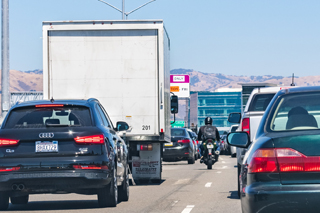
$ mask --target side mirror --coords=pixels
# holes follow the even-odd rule
[[[241,113],[230,113],[228,117],[228,121],[231,123],[240,123],[241,117]]]
[[[178,96],[174,95],[172,95],[171,98],[171,113],[173,114],[177,114],[178,112]]]
[[[246,132],[232,132],[234,133],[229,133],[227,136],[227,143],[232,146],[243,148],[247,148],[248,147],[250,143],[250,139],[248,133]]]
[[[129,129],[129,125],[127,123],[122,121],[118,121],[116,124],[116,129],[115,127],[116,131],[125,131]]]

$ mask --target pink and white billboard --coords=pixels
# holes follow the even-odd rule
[[[189,98],[190,96],[190,76],[188,75],[170,75],[170,92],[174,93],[176,95],[180,98]]]

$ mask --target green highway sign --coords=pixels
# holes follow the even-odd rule
[[[183,121],[174,121],[176,122],[170,125],[173,127],[182,127],[182,129],[185,125],[185,122]]]

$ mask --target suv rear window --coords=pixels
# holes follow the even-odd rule
[[[265,111],[267,107],[272,99],[274,97],[275,93],[265,94],[266,93],[262,94],[257,94],[253,96],[251,103],[249,107],[249,111]]]
[[[34,107],[25,107],[17,108],[11,111],[4,128],[6,129],[21,128],[43,128],[47,127],[70,126],[92,126],[92,120],[90,114],[89,108],[81,106],[74,106],[52,107],[42,107],[38,108]]]

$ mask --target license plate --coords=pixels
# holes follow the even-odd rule
[[[173,142],[168,142],[170,143],[166,143],[165,146],[173,146]]]
[[[44,152],[58,152],[58,141],[36,141],[35,144],[35,151],[39,153]]]
[[[207,145],[207,148],[214,148],[214,146],[212,145]]]

